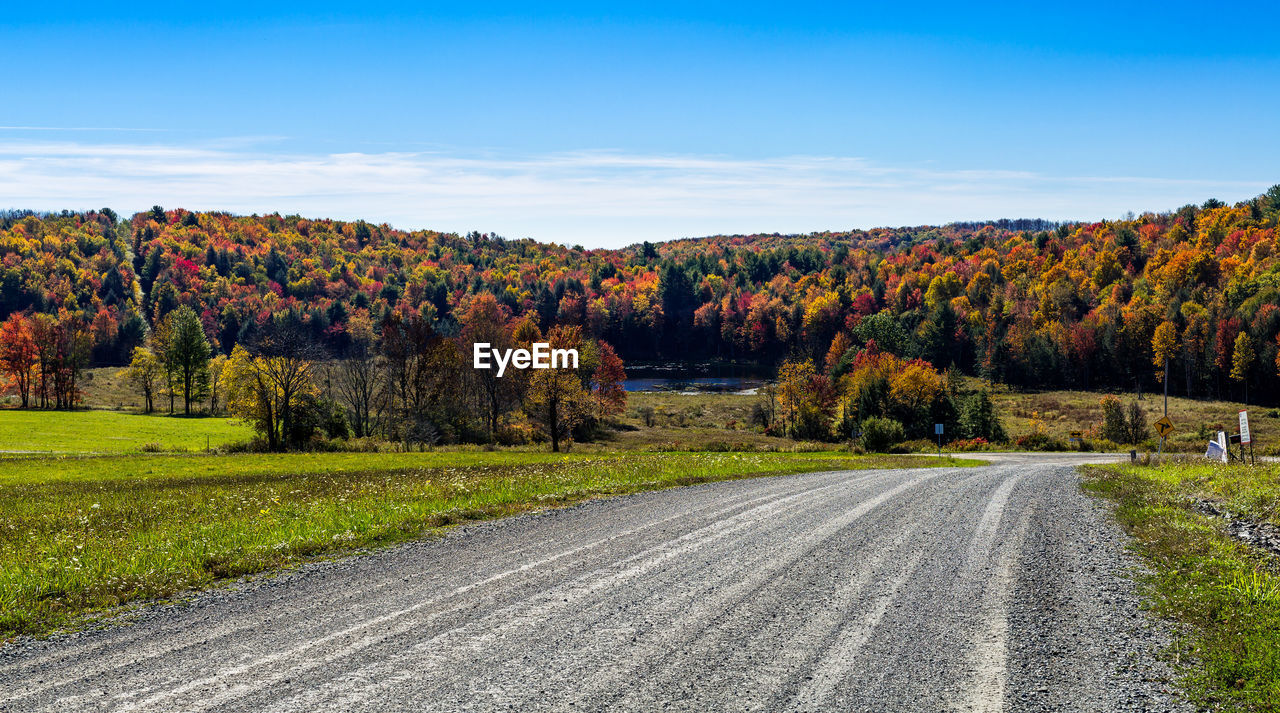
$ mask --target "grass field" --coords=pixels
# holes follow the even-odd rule
[[[223,418],[189,418],[152,415],[148,416],[112,411],[75,411],[69,412],[5,409],[0,411],[0,452],[94,453],[140,452],[145,448],[169,451],[195,451],[250,440],[253,430],[240,422]]]
[[[750,415],[756,396],[723,393],[690,395],[666,393],[630,393],[627,412],[621,421],[630,429],[616,433],[609,444],[627,448],[650,448],[664,444],[740,444],[755,448],[787,447],[790,440],[766,436],[750,426]],[[1100,404],[1102,393],[1066,390],[1020,392],[998,385],[993,392],[993,399],[1011,440],[1032,432],[1036,423],[1042,424],[1050,435],[1065,442],[1072,430],[1088,432],[1100,426],[1103,416]],[[1169,398],[1169,415],[1177,427],[1166,446],[1166,452],[1203,452],[1209,436],[1221,429],[1230,433],[1237,430],[1237,414],[1240,409],[1249,409],[1251,427],[1258,453],[1280,453],[1280,412],[1270,407],[1247,406],[1236,402]],[[1151,425],[1163,415],[1162,397],[1148,393],[1139,403]],[[1118,394],[1125,406],[1136,398],[1131,394]],[[1155,449],[1155,441],[1140,445],[1139,450]],[[645,426],[645,412],[649,412],[652,425]],[[981,384],[972,378],[969,385],[976,390]]]
[[[977,462],[836,453],[640,453],[597,455],[518,452],[141,456],[0,459],[0,640],[19,634],[39,634],[123,603],[165,597],[224,578],[282,567],[312,556],[419,537],[457,522],[501,516],[603,496],[725,479],[835,469],[973,464]]]
[[[1153,567],[1145,582],[1156,613],[1183,624],[1183,632],[1173,652],[1193,700],[1207,709],[1242,711],[1280,711],[1280,562],[1277,557],[1228,536],[1223,519],[1197,512],[1196,503],[1209,502],[1217,509],[1251,521],[1280,524],[1280,464],[1254,467],[1188,462],[1152,466],[1124,465],[1086,468],[1085,490],[1116,500],[1118,519],[1135,539],[1137,550]]]
[[[1169,397],[1169,414],[1176,428],[1165,450],[1203,453],[1209,436],[1220,430],[1232,433],[1237,430],[1238,410],[1249,410],[1251,429],[1259,451],[1280,452],[1280,416],[1274,408],[1244,405],[1236,402],[1186,399],[1178,397]],[[1102,393],[1063,390],[1034,392],[1015,392],[1002,387],[993,392],[993,399],[1008,431],[1013,439],[1031,431],[1033,418],[1042,422],[1050,435],[1064,440],[1072,430],[1086,431],[1100,424],[1103,416],[1100,401]],[[1146,415],[1148,424],[1152,424],[1163,415],[1163,400],[1161,395],[1148,393],[1138,403]],[[1136,397],[1132,394],[1117,394],[1126,408]]]
[[[636,392],[628,395],[627,409],[618,421],[624,426],[597,447],[610,450],[650,450],[656,448],[700,448],[710,445],[759,449],[790,448],[792,440],[763,435],[749,421],[757,396],[731,393],[702,393],[693,395],[670,392]],[[1051,436],[1065,441],[1071,431],[1090,431],[1102,422],[1101,393],[1076,390],[1018,391],[999,384],[992,389],[993,399],[1012,440],[1033,431],[1033,422],[1042,423]],[[1177,429],[1166,445],[1167,452],[1203,452],[1208,436],[1220,430],[1235,432],[1238,410],[1248,408],[1258,451],[1280,455],[1280,411],[1272,407],[1246,406],[1238,402],[1188,399],[1174,396],[1169,399],[1169,413]],[[124,380],[118,367],[88,369],[83,404],[92,409],[140,411],[141,402]],[[1144,399],[1137,401],[1146,414],[1149,425],[1161,417],[1163,401],[1159,393],[1144,393]],[[119,449],[74,447],[45,449],[70,451]],[[1132,393],[1117,394],[1126,406],[1137,397]],[[967,387],[975,390],[983,385],[979,379],[968,378]],[[1154,441],[1140,446],[1140,450],[1154,449]]]

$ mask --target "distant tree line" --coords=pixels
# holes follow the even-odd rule
[[[1016,386],[1059,386],[1142,392],[1169,375],[1169,390],[1182,396],[1275,400],[1280,396],[1280,186],[1231,206],[1217,200],[1115,221],[1059,223],[1026,219],[858,231],[718,236],[600,251],[489,235],[396,230],[385,225],[276,215],[246,216],[157,208],[124,219],[110,211],[0,214],[0,314],[70,315],[89,335],[87,363],[123,365],[180,306],[194,311],[214,353],[230,357],[236,345],[255,343],[269,325],[281,321],[331,355],[358,347],[366,323],[381,344],[384,324],[420,322],[442,338],[460,335],[465,309],[487,294],[514,320],[527,321],[546,335],[555,327],[577,327],[585,340],[609,342],[625,360],[747,360],[771,368],[787,360],[821,360],[839,334],[861,350],[874,340],[880,352]]]

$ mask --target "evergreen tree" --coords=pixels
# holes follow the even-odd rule
[[[191,403],[203,399],[208,391],[210,373],[209,368],[211,349],[198,315],[189,307],[184,305],[175,311],[172,332],[167,348],[166,360],[173,370],[181,387],[184,404],[184,413],[190,415]]]

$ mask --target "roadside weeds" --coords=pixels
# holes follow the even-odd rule
[[[1142,576],[1143,592],[1155,614],[1177,623],[1178,635],[1169,653],[1190,699],[1200,707],[1226,711],[1280,711],[1280,558],[1232,535],[1232,519],[1218,516],[1223,510],[1260,524],[1274,526],[1280,489],[1280,467],[1221,466],[1198,463],[1171,462],[1152,466],[1126,464],[1083,467],[1085,491],[1114,500],[1116,518],[1134,539],[1134,549],[1150,564],[1150,572]]]

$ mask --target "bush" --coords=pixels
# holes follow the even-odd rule
[[[1147,424],[1146,417],[1140,406],[1135,401],[1130,404],[1127,421],[1128,443],[1138,444],[1147,440],[1151,437]]]
[[[895,420],[887,418],[871,417],[861,423],[862,436],[861,441],[862,446],[869,452],[886,452],[893,446],[903,441],[906,436],[902,424]]]
[[[1103,422],[1101,432],[1102,438],[1118,443],[1124,443],[1129,442],[1129,427],[1120,401],[1115,395],[1106,395],[1099,401],[1103,409]]]
[[[981,437],[966,439],[959,439],[948,444],[947,446],[949,450],[964,452],[989,450],[991,445],[988,439]]]
[[[925,439],[912,439],[900,443],[890,448],[888,452],[895,454],[920,453],[933,453],[937,451],[938,445],[936,441],[932,441]]]
[[[795,425],[795,438],[802,440],[829,440],[831,436],[831,423],[826,414],[814,409],[802,409]]]
[[[1042,432],[1034,432],[1025,435],[1017,439],[1016,444],[1018,448],[1030,451],[1064,451],[1068,450],[1067,444],[1060,439],[1052,437]]]

